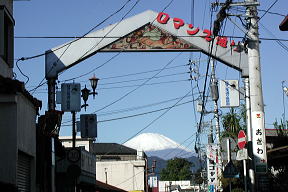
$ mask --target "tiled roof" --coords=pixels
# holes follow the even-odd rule
[[[98,190],[100,191],[111,192],[109,191],[113,192],[111,191],[116,192],[128,192],[124,190],[108,184],[104,183],[100,181],[96,180],[96,189],[97,187],[96,191]]]
[[[137,150],[130,148],[120,144],[114,143],[93,143],[91,152],[97,155],[132,155],[137,155]]]

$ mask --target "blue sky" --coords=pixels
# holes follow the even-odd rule
[[[148,127],[142,132],[153,132],[162,134],[180,143],[184,142],[190,135],[192,137],[183,144],[193,149],[196,122],[192,102],[174,108],[159,118],[164,111],[118,120],[111,121],[111,119],[143,113],[171,106],[191,90],[191,84],[189,80],[189,67],[185,66],[190,58],[194,60],[203,60],[199,65],[200,74],[199,85],[201,91],[203,87],[203,82],[207,61],[207,56],[197,53],[191,54],[187,53],[131,53],[121,53],[109,62],[89,75],[75,80],[75,82],[81,82],[82,86],[90,86],[88,80],[94,72],[100,79],[96,99],[88,98],[89,107],[86,112],[82,109],[81,113],[90,113],[100,109],[118,99],[135,88],[122,86],[139,85],[145,80],[136,81],[135,79],[149,79],[174,58],[178,57],[169,65],[169,69],[164,70],[157,76],[166,76],[160,78],[152,79],[149,83],[154,84],[141,87],[118,102],[98,112],[98,142],[113,142],[122,143],[142,129]],[[128,0],[87,0],[83,1],[77,0],[32,0],[14,2],[15,36],[81,36],[121,7]],[[284,109],[282,95],[281,82],[287,80],[286,84],[288,87],[287,66],[288,51],[279,46],[275,41],[261,40],[261,62],[266,121],[266,127],[271,128],[275,119],[281,117]],[[210,0],[196,0],[194,12],[191,5],[191,0],[175,1],[164,10],[172,17],[178,17],[183,19],[189,24],[192,20],[194,25],[203,29],[210,28]],[[31,39],[16,38],[15,43],[15,58],[26,57],[41,54],[50,49],[71,40],[67,38]],[[59,76],[59,81],[75,77],[92,70],[94,68],[101,65],[117,53],[99,53],[68,70]],[[44,56],[18,63],[20,68],[30,79],[26,86],[28,90],[38,85],[44,78]],[[260,37],[271,38],[288,39],[288,32],[282,32],[277,28],[284,17],[268,13],[260,21]],[[164,0],[140,0],[133,10],[129,13],[127,17],[135,15],[149,9],[160,12],[168,5],[170,1]],[[241,79],[238,72],[218,62],[216,76],[220,79]],[[100,29],[110,24],[118,22],[137,1],[131,0],[124,9],[96,29]],[[47,108],[47,86],[42,86],[32,95],[43,101],[42,115]],[[244,36],[242,32],[229,21],[227,20],[223,34],[229,36]],[[280,0],[269,10],[283,15],[287,15],[287,1]],[[259,9],[266,10],[271,6],[274,1],[262,1]],[[71,135],[71,126],[61,127],[61,135]],[[26,81],[25,77],[21,75],[15,66],[14,71],[19,81]],[[64,122],[71,119],[71,114],[65,113],[63,118]],[[183,99],[180,103],[192,100],[192,95]],[[141,74],[115,78],[110,78],[135,73]],[[211,102],[206,105],[209,111],[213,108]],[[195,98],[199,97],[198,90],[194,89]],[[211,116],[206,115],[204,121],[210,121]],[[286,110],[288,100],[284,97],[285,108]],[[236,21],[241,26],[240,19],[230,18]],[[265,12],[259,10],[260,18]],[[275,37],[266,31],[265,26]],[[197,122],[200,114],[196,114]],[[221,109],[224,114],[227,110]],[[206,140],[204,135],[202,140]],[[288,45],[287,41],[283,44]]]

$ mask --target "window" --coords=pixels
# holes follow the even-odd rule
[[[5,6],[0,6],[0,57],[5,61],[7,65],[11,68],[13,67],[14,47],[14,22],[13,18]]]

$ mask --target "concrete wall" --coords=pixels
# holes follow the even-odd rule
[[[18,151],[21,151],[25,153],[31,157],[31,191],[35,191],[36,189],[36,110],[33,104],[28,100],[21,94],[17,96],[18,100],[17,105],[17,137]]]
[[[90,148],[93,142],[93,140],[89,139],[81,139],[80,135],[79,137],[78,135],[76,138],[75,146],[78,147],[85,147],[85,150],[89,152],[90,150]],[[70,136],[60,136],[59,138],[61,142],[64,147],[72,147],[72,137]],[[71,131],[72,133],[72,129],[71,127]]]
[[[16,185],[17,183],[17,163],[18,155],[19,151],[23,152],[31,157],[31,191],[35,191],[36,183],[36,111],[34,105],[28,100],[20,93],[15,95],[13,94],[0,94],[0,145],[1,149],[0,168],[0,181]]]
[[[123,189],[128,191],[137,190],[144,190],[145,184],[145,160],[136,160],[134,161],[104,161],[96,162],[96,179],[102,182],[106,183],[106,173],[107,175],[107,184]]]
[[[17,150],[17,113],[17,97],[13,95],[0,95],[0,145],[1,149],[0,168],[0,181],[7,183],[16,184],[16,173],[17,155],[18,151]]]

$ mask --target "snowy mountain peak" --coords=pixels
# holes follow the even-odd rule
[[[170,149],[175,149],[177,148],[187,152],[193,152],[189,149],[188,149],[174,141],[163,135],[154,133],[143,133],[131,139],[125,143],[124,144],[125,146],[138,150],[142,150],[145,152],[152,151],[156,151]]]

